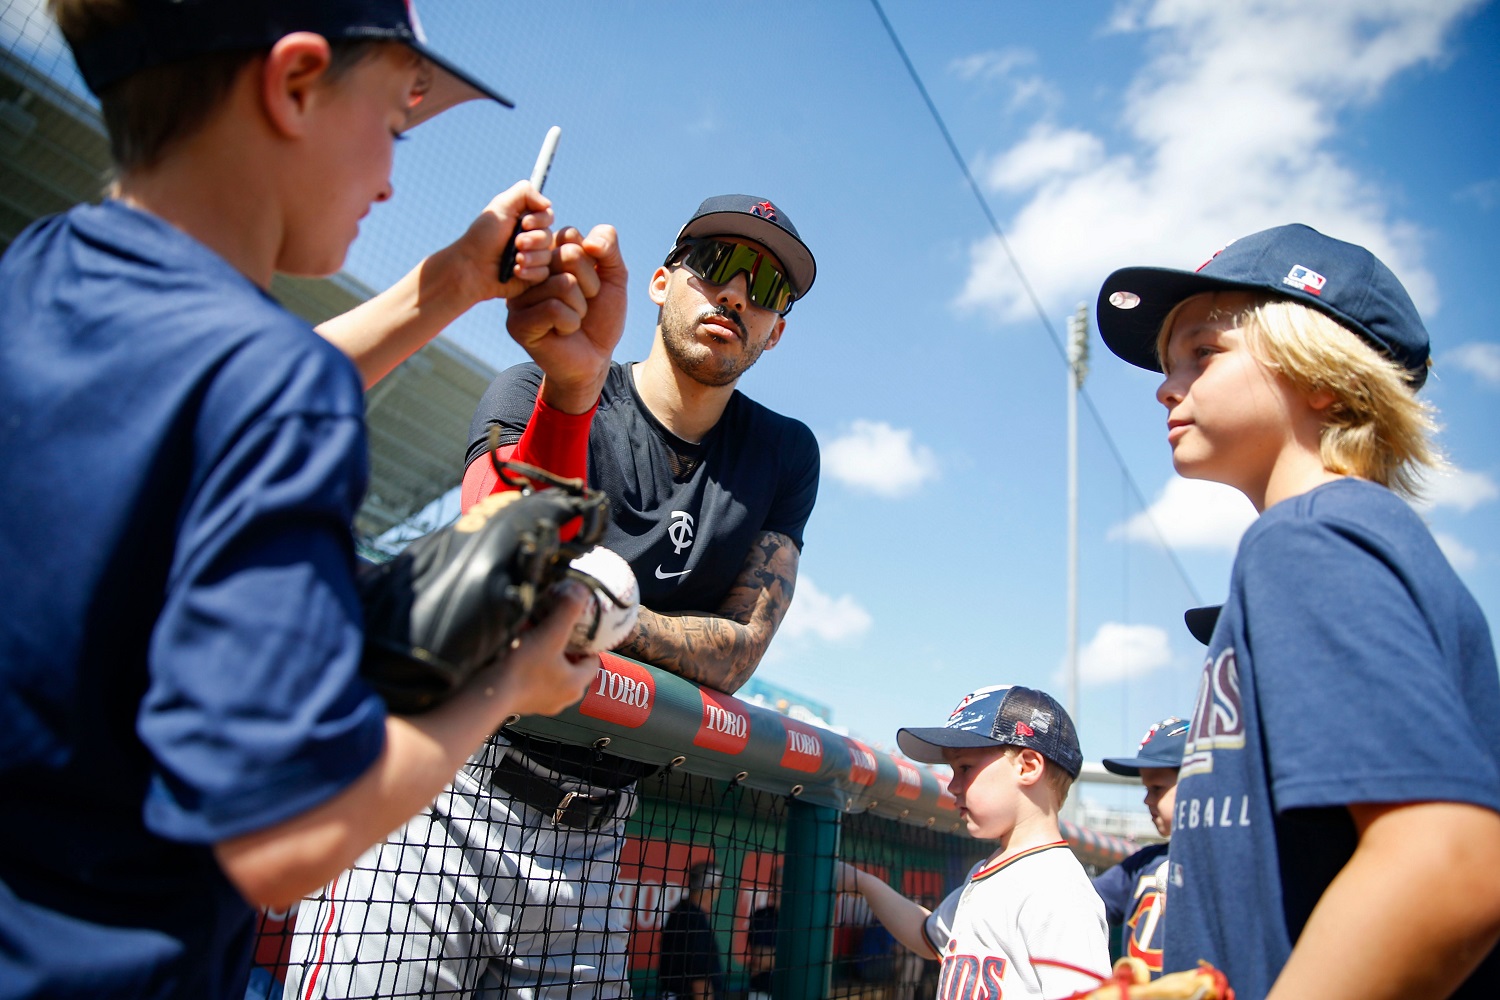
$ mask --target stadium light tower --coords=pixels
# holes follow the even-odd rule
[[[1068,322],[1067,358],[1068,362],[1067,424],[1068,506],[1068,556],[1067,635],[1068,711],[1077,727],[1079,723],[1078,604],[1078,476],[1077,397],[1088,371],[1088,312],[1086,303],[1080,303]]]

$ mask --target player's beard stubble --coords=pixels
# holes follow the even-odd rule
[[[764,350],[765,341],[754,342],[740,314],[722,305],[702,307],[691,314],[670,299],[661,308],[658,321],[666,351],[674,366],[695,381],[708,386],[723,386],[732,384],[759,359]],[[742,349],[738,356],[721,356],[711,346],[700,343],[694,333],[702,320],[714,315],[725,318],[738,329]]]

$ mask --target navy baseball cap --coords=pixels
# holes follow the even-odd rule
[[[410,112],[408,129],[463,101],[485,98],[513,108],[511,101],[440,57],[428,47],[413,0],[135,0],[138,16],[74,48],[74,55],[85,82],[95,94],[140,71],[195,56],[218,52],[267,49],[285,35],[300,31],[314,32],[331,41],[389,41],[406,45],[432,64],[435,70],[430,87]]]
[[[898,746],[907,757],[923,763],[944,763],[941,750],[1001,746],[1016,746],[1034,749],[1076,778],[1082,766],[1082,756],[1074,724],[1065,710],[1054,698],[1043,691],[1016,685],[1002,685],[983,688],[964,696],[943,727],[899,729],[897,736]]]
[[[1420,388],[1426,378],[1430,350],[1428,334],[1412,300],[1392,271],[1365,248],[1328,237],[1305,225],[1293,224],[1265,230],[1232,242],[1195,271],[1148,267],[1123,268],[1110,275],[1100,289],[1097,306],[1098,327],[1106,344],[1119,358],[1147,370],[1162,372],[1155,345],[1165,317],[1181,302],[1200,293],[1216,291],[1257,291],[1314,308],[1345,326],[1406,371],[1413,388]]]
[[[1153,725],[1140,742],[1137,755],[1129,758],[1103,758],[1102,764],[1110,772],[1121,775],[1139,776],[1141,768],[1180,768],[1190,725],[1188,721],[1172,715]]]
[[[1190,633],[1200,642],[1206,645],[1210,643],[1211,638],[1222,610],[1222,604],[1187,609],[1184,613],[1184,621]]]
[[[690,239],[713,236],[735,236],[756,242],[770,251],[780,262],[794,289],[796,298],[802,298],[813,284],[816,274],[815,259],[784,210],[767,199],[741,194],[730,194],[705,199],[678,234],[673,249]]]

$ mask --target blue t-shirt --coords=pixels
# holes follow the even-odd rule
[[[159,219],[111,201],[40,221],[19,236],[0,263],[0,589],[0,720],[0,997],[229,997],[242,996],[251,958],[253,914],[214,861],[212,844],[286,820],[333,796],[369,767],[384,744],[384,708],[356,674],[363,640],[349,525],[368,478],[361,385],[348,359],[209,250]]]
[[[611,522],[601,543],[627,559],[639,581],[642,605],[658,612],[718,610],[740,573],[757,535],[765,530],[786,534],[801,550],[804,528],[815,503],[819,476],[819,453],[815,437],[802,422],[775,412],[735,391],[719,420],[700,443],[682,442],[655,419],[638,395],[629,365],[616,363],[608,374],[589,433],[588,482],[609,496]],[[466,466],[487,449],[490,425],[500,425],[502,446],[517,442],[531,418],[543,373],[535,364],[522,364],[502,372],[489,387],[474,415]]]
[[[1104,902],[1107,923],[1123,928],[1122,954],[1141,959],[1156,976],[1161,973],[1164,932],[1164,899],[1158,899],[1157,872],[1168,854],[1168,843],[1148,845],[1093,879],[1093,886]]]
[[[1166,971],[1191,968],[1202,958],[1223,969],[1241,1000],[1257,1000],[1269,991],[1320,896],[1352,855],[1358,839],[1346,807],[1351,803],[1462,802],[1500,811],[1500,682],[1488,623],[1416,514],[1389,490],[1357,479],[1340,479],[1271,507],[1245,534],[1236,557],[1228,598],[1212,637],[1180,774],[1171,844]],[[1500,997],[1500,956],[1492,954],[1455,996]],[[1421,921],[1422,886],[1412,887],[1419,904],[1389,919]]]

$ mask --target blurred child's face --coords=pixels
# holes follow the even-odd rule
[[[347,251],[372,203],[387,201],[393,194],[390,181],[394,143],[406,123],[409,110],[426,80],[425,64],[406,47],[392,44],[358,63],[335,82],[319,84],[322,99],[314,132],[310,133],[304,197],[297,202],[298,211],[288,218],[285,251],[277,269],[299,275],[327,275],[342,267]]]
[[[1020,769],[1019,755],[1008,754],[1005,747],[943,749],[944,761],[952,768],[953,776],[947,788],[957,798],[957,805],[971,835],[980,839],[998,839],[1008,836],[1016,825],[1020,795],[1019,775]]]
[[[1163,768],[1141,767],[1140,777],[1145,790],[1144,801],[1159,834],[1164,838],[1170,837],[1172,829],[1172,820],[1175,801],[1175,792],[1179,771],[1175,768]]]
[[[1177,472],[1185,477],[1211,480],[1234,486],[1258,503],[1288,443],[1294,440],[1304,418],[1313,412],[1301,394],[1288,382],[1253,355],[1235,317],[1259,301],[1246,293],[1205,293],[1189,299],[1174,313],[1163,360],[1168,375],[1156,394],[1168,411],[1167,437]]]

